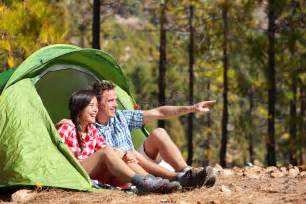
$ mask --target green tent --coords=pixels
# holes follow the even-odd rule
[[[12,68],[8,70],[1,73],[0,74],[0,95],[3,89],[10,77],[13,73],[15,70],[15,68]]]
[[[69,117],[68,106],[68,100],[73,91],[86,88],[95,81],[108,80],[112,81],[117,85],[116,90],[118,97],[119,106],[124,109],[132,109],[135,103],[130,94],[128,85],[120,67],[113,57],[102,50],[84,49],[70,45],[59,44],[43,48],[35,52],[14,70],[3,72],[0,76],[0,187],[19,186],[29,186],[38,185],[90,191],[92,189],[90,180],[87,174],[75,159],[66,146],[62,143],[54,125],[60,119]],[[145,137],[143,131],[139,130],[132,133],[135,147],[142,143]]]

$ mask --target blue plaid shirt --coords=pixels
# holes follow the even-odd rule
[[[107,143],[109,145],[116,148],[120,149],[124,151],[129,151],[134,149],[134,148],[131,136],[131,130],[135,128],[140,128],[144,125],[143,120],[143,111],[139,110],[119,110],[121,111],[116,111],[116,113],[115,117],[111,118],[107,124],[105,125],[97,123],[96,122],[96,127],[99,132],[103,137]]]

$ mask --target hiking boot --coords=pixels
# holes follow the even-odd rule
[[[163,179],[158,177],[155,177],[151,175],[146,175],[148,176],[137,176],[133,177],[132,183],[137,187],[138,191],[138,193],[142,194],[149,193],[169,193],[177,191],[181,189],[181,185],[177,182],[175,181],[171,182],[167,179]]]
[[[204,168],[206,172],[206,177],[204,183],[204,184],[207,188],[211,187],[215,184],[216,180],[216,173],[214,168],[209,166],[208,166]]]
[[[192,189],[197,187],[200,188],[204,185],[207,187],[212,187],[214,184],[216,180],[216,176],[213,168],[208,166],[208,167],[193,168],[185,172],[179,173],[178,173],[177,177],[177,181],[180,183],[183,188],[190,188]]]
[[[189,170],[185,172],[181,172],[177,174],[177,180],[181,185],[184,189],[188,188],[192,189],[197,187],[199,182],[199,181],[203,180],[203,184],[204,183],[205,177],[205,175],[201,173],[203,172],[197,173],[193,172],[192,169]]]

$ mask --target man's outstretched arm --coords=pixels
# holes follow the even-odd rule
[[[144,123],[146,124],[151,122],[155,120],[161,120],[168,119],[174,117],[176,117],[190,113],[199,112],[208,112],[212,106],[212,105],[217,101],[214,100],[210,101],[203,101],[193,105],[187,106],[162,106],[152,109],[144,111]]]

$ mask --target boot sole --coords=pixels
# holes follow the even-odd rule
[[[177,185],[169,186],[169,184],[164,184],[166,185],[161,186],[157,189],[151,191],[147,190],[143,191],[140,191],[136,192],[140,195],[143,195],[151,193],[162,194],[166,194],[176,192],[182,189],[183,188],[179,185]]]

